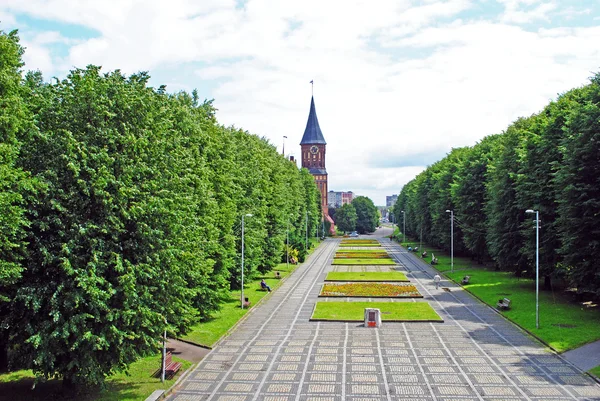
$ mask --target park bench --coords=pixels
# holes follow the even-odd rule
[[[176,362],[172,361],[172,354],[169,350],[166,355],[165,360],[165,376],[169,378],[172,378],[178,371],[181,367],[183,365],[179,362]]]
[[[497,308],[501,310],[506,310],[510,309],[511,300],[507,298],[505,298],[500,300],[499,300],[497,304]]]
[[[467,275],[466,277],[465,275],[461,281],[461,284],[464,285],[469,284],[470,276]]]

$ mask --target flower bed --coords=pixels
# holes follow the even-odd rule
[[[365,283],[325,283],[321,290],[320,297],[376,297],[399,298],[421,298],[422,296],[414,285],[401,283],[383,283],[367,282]]]

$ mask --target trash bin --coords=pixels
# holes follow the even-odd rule
[[[381,313],[379,309],[375,308],[365,308],[364,315],[364,323],[365,327],[380,327],[381,325]]]

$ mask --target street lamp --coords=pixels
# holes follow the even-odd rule
[[[403,243],[406,244],[405,237],[405,227],[406,219],[406,215],[404,210],[401,211],[401,212],[403,216]]]
[[[251,217],[254,215],[250,214],[244,214],[246,215],[242,215],[242,243],[241,264],[241,309],[244,309],[244,238],[245,222],[244,218],[247,217]]]
[[[307,253],[309,248],[308,241],[308,211],[306,211],[305,214],[305,235],[305,250]]]
[[[536,217],[535,221],[536,225],[536,329],[539,329],[539,230],[540,224],[539,215],[539,211],[530,209],[529,209],[524,212],[530,214],[535,213]]]
[[[166,352],[167,332],[167,320],[168,319],[164,318],[165,327],[163,337],[162,357],[161,376],[161,382],[165,383],[164,382],[165,380],[166,362]]]
[[[286,266],[289,272],[289,216],[288,216],[286,228]]]
[[[454,217],[453,210],[446,210],[446,213],[450,213],[451,225],[451,273],[453,273],[453,223]]]

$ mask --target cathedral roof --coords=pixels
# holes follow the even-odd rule
[[[314,101],[314,97],[312,97],[309,115],[307,123],[304,134],[300,143],[300,145],[307,144],[326,144],[326,143],[319,125],[315,108]]]

